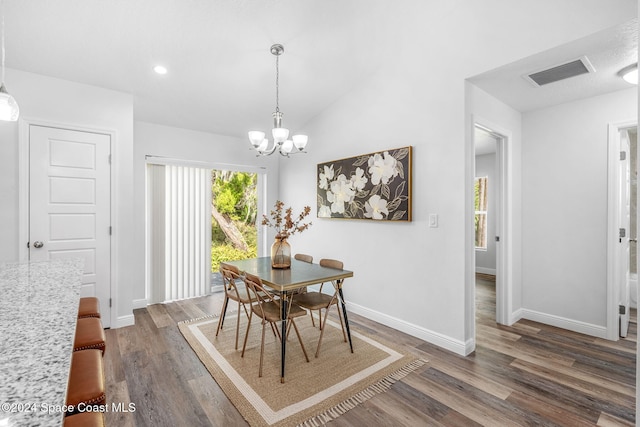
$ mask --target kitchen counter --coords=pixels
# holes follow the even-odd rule
[[[79,258],[41,262],[0,264],[0,426],[50,426],[63,425],[64,408],[76,323],[84,261]]]

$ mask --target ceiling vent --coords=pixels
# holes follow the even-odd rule
[[[527,80],[535,86],[538,87],[569,78],[581,75],[595,72],[595,70],[585,55],[579,59],[536,72],[523,76]]]

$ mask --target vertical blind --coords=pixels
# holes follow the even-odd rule
[[[205,295],[210,284],[211,207],[210,169],[169,165],[149,165],[148,167],[148,201],[147,212],[149,236],[149,249],[148,254],[151,302],[171,301]]]

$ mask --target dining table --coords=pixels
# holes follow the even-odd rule
[[[281,320],[281,382],[284,383],[285,368],[287,325],[286,318],[290,296],[299,289],[312,285],[329,282],[333,282],[337,288],[346,328],[351,352],[353,353],[353,348],[342,284],[346,278],[353,277],[352,271],[327,267],[294,259],[291,260],[291,267],[286,269],[272,268],[271,256],[248,259],[225,262],[237,267],[241,273],[249,273],[260,278],[264,285],[271,289],[280,296]]]

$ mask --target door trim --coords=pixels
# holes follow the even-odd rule
[[[637,120],[608,123],[608,169],[607,224],[607,293],[606,326],[606,338],[615,341],[619,340],[619,293],[616,284],[618,280],[618,268],[621,254],[618,249],[618,219],[620,212],[620,204],[617,195],[619,188],[618,177],[620,170],[620,131],[638,126]]]
[[[477,116],[472,116],[472,133],[476,125],[490,130],[497,135],[496,150],[496,175],[498,182],[497,188],[499,193],[496,205],[496,235],[500,237],[500,243],[496,245],[496,323],[510,325],[515,322],[511,314],[513,311],[512,306],[513,282],[512,273],[513,269],[511,252],[512,234],[510,229],[512,210],[510,206],[509,191],[509,176],[508,171],[509,161],[509,143],[512,139],[511,132],[489,121]],[[474,270],[473,292],[475,304],[475,272]],[[473,141],[473,152],[475,160],[475,141]],[[474,247],[473,241],[475,237],[471,236],[471,243]],[[475,161],[473,176],[475,177]]]
[[[110,249],[110,282],[109,286],[112,304],[110,314],[111,321],[109,327],[116,328],[119,322],[117,314],[118,298],[117,286],[118,268],[118,227],[117,204],[117,174],[116,131],[102,128],[96,128],[65,123],[55,122],[29,117],[20,117],[19,122],[18,175],[18,221],[19,261],[28,261],[28,250],[26,244],[29,239],[29,141],[30,134],[29,130],[31,125],[108,135],[110,139],[111,167],[110,176],[110,209],[111,223],[114,231],[111,236]]]

